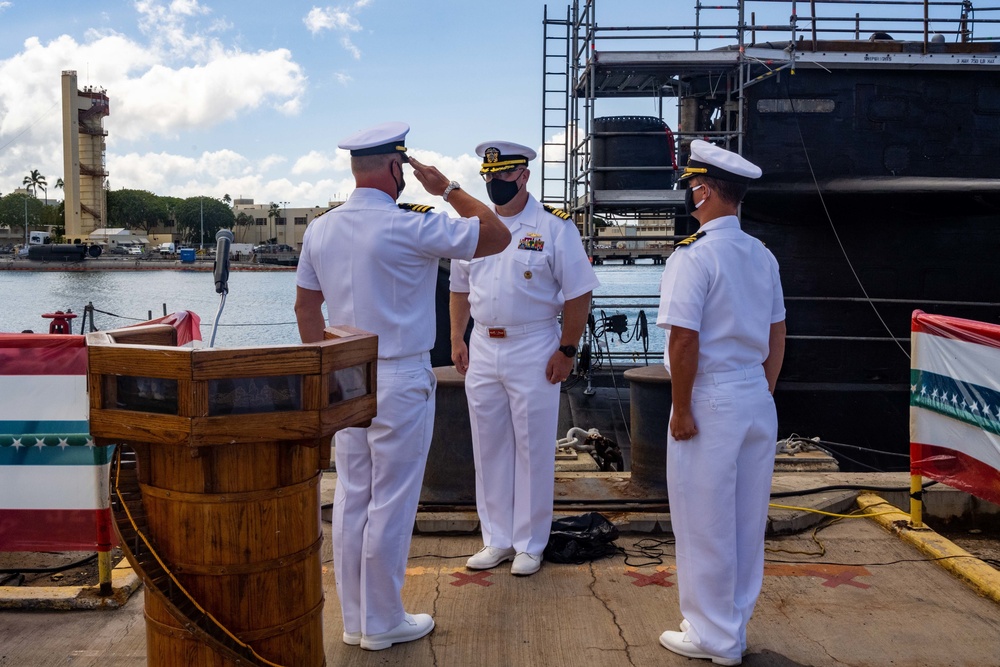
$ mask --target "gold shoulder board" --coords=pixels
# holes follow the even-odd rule
[[[418,213],[428,213],[435,207],[431,206],[418,204],[404,203],[398,203],[398,207],[403,210],[407,210]]]
[[[700,231],[684,239],[675,243],[673,248],[682,248],[690,245],[702,237],[707,233],[703,231]]]
[[[571,217],[569,213],[561,209],[555,208],[545,204],[543,206],[546,211],[555,216],[568,221]]]

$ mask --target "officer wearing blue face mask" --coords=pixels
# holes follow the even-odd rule
[[[672,528],[676,539],[676,557],[681,618],[680,629],[662,632],[660,643],[672,652],[691,658],[707,659],[718,665],[740,665],[746,645],[746,628],[761,589],[764,559],[764,538],[778,424],[772,394],[784,358],[785,312],[777,262],[761,242],[742,231],[737,213],[750,181],[761,176],[761,170],[738,154],[696,139],[681,180],[687,183],[686,209],[700,224],[699,232],[678,243],[664,268],[657,322],[669,338],[664,363],[672,378],[672,400],[667,453],[667,479]]]
[[[591,293],[599,283],[586,255],[578,229],[567,213],[543,205],[527,192],[528,162],[537,156],[531,148],[510,142],[492,141],[480,144],[475,150],[483,160],[481,172],[498,217],[511,232],[511,242],[501,254],[479,259],[452,261],[450,289],[452,360],[466,381],[476,471],[477,505],[485,547],[466,562],[469,569],[489,569],[513,558],[512,574],[526,576],[538,571],[550,532],[553,508],[555,447],[561,382],[570,374],[588,315]],[[469,346],[463,340],[470,316],[476,321]],[[556,317],[562,312],[562,327]]]

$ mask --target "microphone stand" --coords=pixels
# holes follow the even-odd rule
[[[228,293],[229,255],[230,246],[234,238],[233,233],[229,230],[223,229],[218,231],[216,235],[217,245],[214,269],[214,275],[217,293],[221,294],[220,304],[214,322],[209,347],[214,347],[215,338]]]

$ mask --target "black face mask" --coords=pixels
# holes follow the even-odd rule
[[[685,189],[685,211],[688,216],[692,216],[699,206],[696,206],[694,200],[694,190],[701,186],[696,186]]]
[[[405,187],[405,179],[403,176],[401,165],[399,165],[400,178],[397,182],[395,175],[395,173],[390,166],[390,171],[393,177],[394,182],[397,188],[397,193],[396,197],[398,198]],[[395,162],[392,164],[396,164]]]
[[[509,202],[516,196],[520,189],[516,181],[505,181],[494,178],[485,184],[489,198],[495,205],[502,206]]]

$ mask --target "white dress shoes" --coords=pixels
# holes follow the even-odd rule
[[[373,651],[386,649],[395,644],[409,642],[423,637],[430,633],[436,625],[430,614],[419,614],[413,615],[405,614],[403,622],[390,631],[369,635],[363,635],[360,641],[361,648]]]
[[[479,570],[491,569],[503,562],[508,561],[514,558],[515,552],[514,548],[506,548],[506,549],[487,546],[468,559],[466,566],[468,569]]]
[[[344,631],[342,638],[345,644],[353,646],[357,646],[361,644],[362,636],[362,632],[350,632]]]
[[[725,666],[736,666],[742,663],[742,658],[727,658],[710,654],[696,647],[689,639],[686,632],[668,631],[661,633],[660,642],[662,646],[675,653],[689,658],[711,660],[713,664]]]
[[[516,555],[512,564],[511,573],[518,576],[524,576],[536,573],[540,568],[542,561],[542,556],[538,555],[537,556],[526,552],[521,552]]]
[[[682,620],[679,626],[681,632],[686,634],[690,628],[690,624],[686,619],[682,619]],[[747,645],[743,644],[741,648],[742,655],[747,655],[748,651]]]

